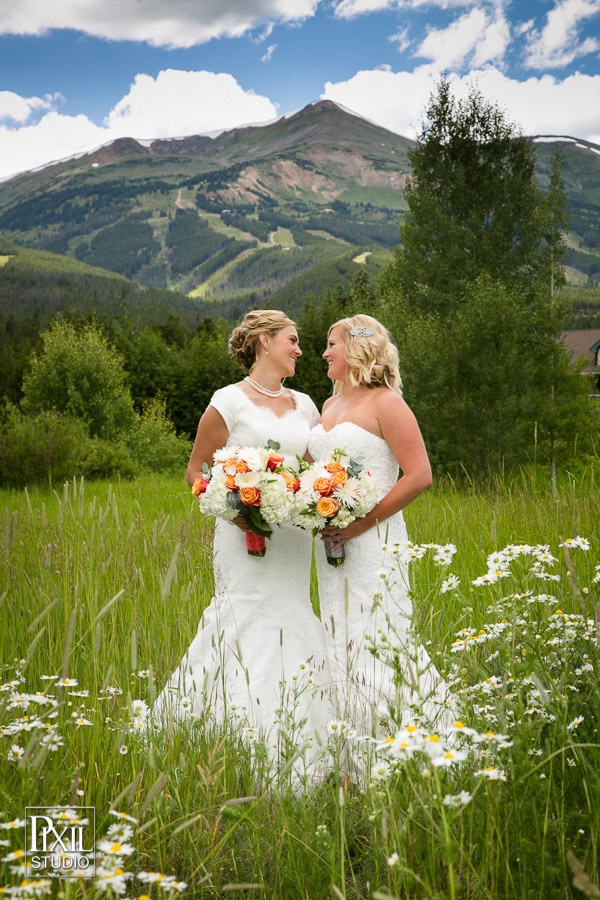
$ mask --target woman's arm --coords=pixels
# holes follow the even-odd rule
[[[202,466],[205,462],[210,469],[213,463],[213,455],[215,451],[225,446],[228,438],[228,430],[224,420],[219,412],[213,407],[209,405],[200,420],[194,444],[186,472],[186,481],[191,487],[202,472]]]
[[[391,391],[377,392],[375,413],[383,436],[398,462],[403,474],[396,484],[381,500],[367,516],[357,519],[341,531],[332,526],[321,531],[323,536],[339,533],[342,539],[335,546],[361,534],[407,506],[432,483],[431,469],[423,439],[415,416],[402,398]]]
[[[191,487],[202,472],[202,466],[205,462],[210,469],[213,463],[213,455],[216,450],[220,449],[226,445],[229,433],[224,420],[219,412],[214,407],[209,406],[201,418],[199,423],[196,437],[186,472],[186,481]],[[244,516],[239,515],[230,521],[244,532],[248,532],[249,528]]]

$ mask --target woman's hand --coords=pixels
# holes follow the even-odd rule
[[[343,529],[339,529],[332,525],[324,527],[320,533],[322,541],[331,543],[333,549],[335,550],[342,546],[348,541],[359,536],[367,531],[374,523],[366,521],[368,517],[366,517],[356,519]]]
[[[235,525],[239,528],[246,533],[250,532],[250,529],[247,523],[246,517],[240,514],[231,520],[231,524]]]

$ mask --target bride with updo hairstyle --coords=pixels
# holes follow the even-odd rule
[[[336,716],[350,722],[360,733],[381,737],[386,732],[382,718],[390,707],[398,711],[396,722],[411,723],[419,703],[433,725],[447,710],[448,696],[444,684],[423,646],[416,645],[410,629],[412,613],[407,568],[408,540],[402,510],[432,483],[431,469],[418,423],[401,395],[401,380],[398,365],[398,352],[382,323],[363,314],[339,320],[330,327],[324,356],[334,393],[324,404],[320,421],[313,429],[307,450],[313,460],[326,460],[334,449],[343,449],[348,458],[361,459],[364,467],[377,479],[380,500],[369,514],[342,529],[329,526],[322,529],[321,538],[331,546],[330,554],[345,554],[343,565],[329,566],[323,547],[318,545],[316,557],[321,615],[328,637],[328,654],[335,684]],[[395,679],[393,668],[367,649],[368,639],[377,639],[385,634],[396,651],[402,677]]]
[[[255,738],[263,740],[273,763],[281,762],[277,748],[284,745],[279,723],[286,720],[286,706],[303,739],[311,745],[295,764],[295,774],[316,777],[320,772],[319,745],[330,713],[320,686],[330,682],[323,626],[313,611],[309,594],[312,544],[310,535],[290,525],[275,528],[264,558],[248,555],[244,532],[248,530],[245,517],[239,516],[230,523],[217,518],[214,530],[213,562],[215,593],[208,607],[202,613],[198,630],[181,662],[158,697],[154,707],[155,719],[219,724],[232,717]],[[297,456],[304,457],[311,428],[318,422],[318,411],[309,396],[283,386],[283,380],[293,377],[301,353],[296,325],[282,311],[253,309],[232,332],[228,347],[233,357],[249,374],[242,380],[217,390],[201,417],[185,477],[191,486],[201,474],[203,463],[212,466],[214,453],[227,445],[263,448],[270,439],[279,443],[285,464],[298,470]],[[298,674],[302,663],[301,677],[306,679],[313,668],[313,681],[300,692]]]

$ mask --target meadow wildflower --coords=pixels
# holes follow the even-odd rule
[[[457,808],[465,806],[472,801],[472,795],[468,792],[463,790],[459,794],[453,795],[445,795],[443,799],[443,804],[450,807]]]
[[[460,587],[460,579],[456,575],[452,574],[446,579],[442,583],[440,589],[440,593],[444,594],[450,591],[454,591]]]
[[[489,780],[494,781],[506,781],[506,773],[502,770],[493,766],[489,766],[479,770],[475,772],[475,775],[480,775]]]
[[[128,814],[121,811],[110,809],[109,814],[114,816],[124,821],[133,823],[134,824],[139,824],[139,820],[132,816]]]

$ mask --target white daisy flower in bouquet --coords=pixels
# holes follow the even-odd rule
[[[349,478],[346,483],[338,486],[333,492],[333,496],[341,501],[348,509],[352,510],[357,506],[361,499],[361,487],[358,478]]]

